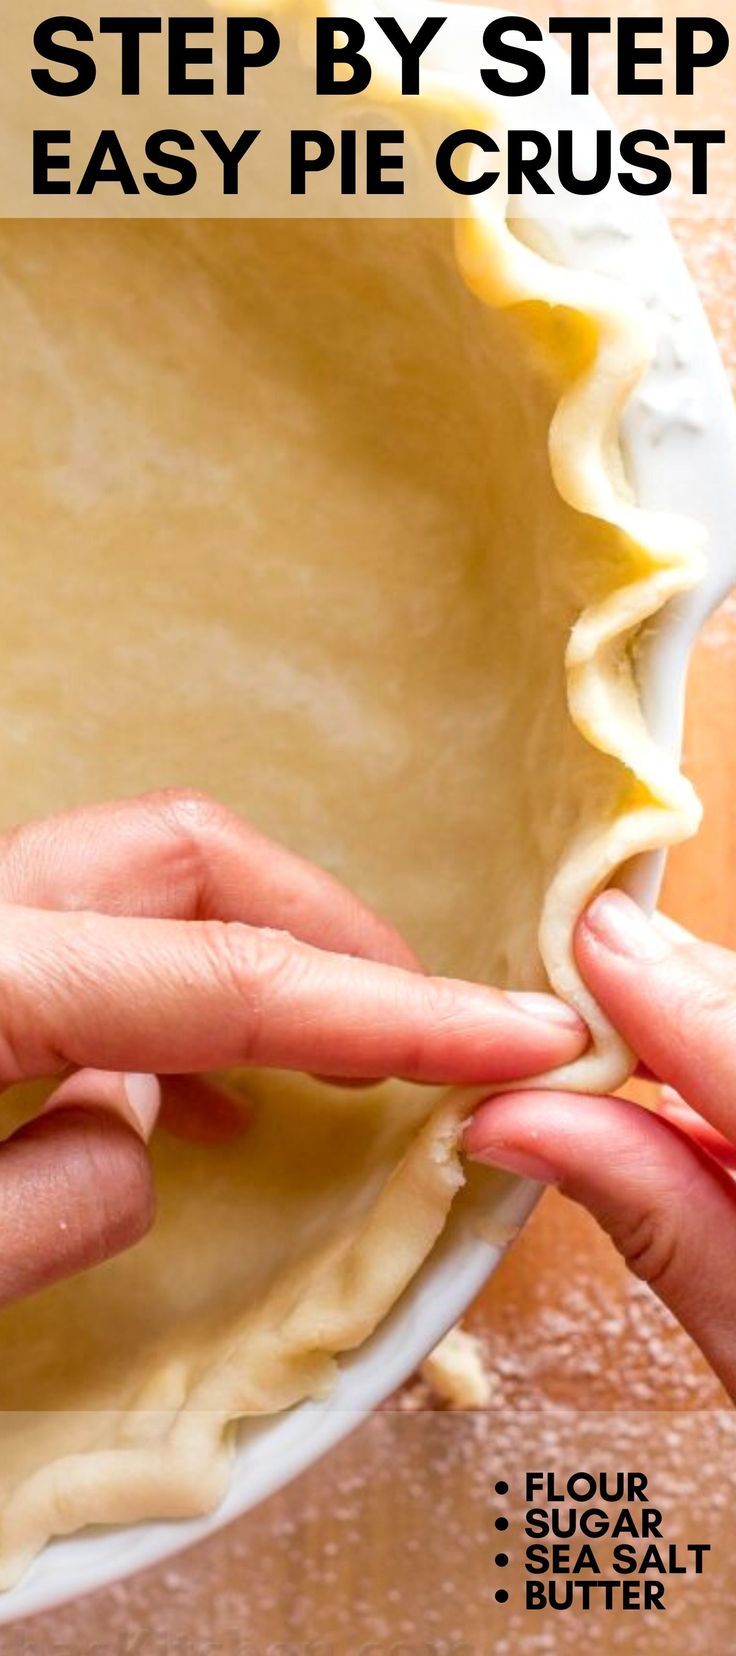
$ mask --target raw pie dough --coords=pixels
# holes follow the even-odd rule
[[[641,621],[699,574],[698,536],[685,524],[642,515],[626,494],[616,442],[618,412],[647,358],[638,316],[603,285],[560,268],[524,247],[490,205],[468,223],[6,223],[0,230],[3,693],[2,814],[6,824],[85,801],[181,782],[206,789],[345,880],[396,921],[432,969],[517,987],[553,984],[590,1018],[594,1041],[571,1084],[602,1089],[622,1080],[628,1060],[575,976],[570,928],[586,897],[635,851],[681,838],[698,820],[692,792],[649,738],[639,711],[631,659]],[[232,1421],[329,1391],[336,1355],[360,1344],[384,1317],[438,1239],[462,1176],[455,1145],[469,1097],[394,1086],[344,1094],[298,1077],[256,1075],[254,1127],[233,1148],[187,1144],[159,1131],[154,1147],[161,1212],[152,1236],[126,1256],[1,1314],[1,1582],[13,1582],[47,1538],[90,1522],[201,1513],[225,1492]],[[31,1104],[8,1101],[9,1125]]]

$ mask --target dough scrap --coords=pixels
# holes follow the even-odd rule
[[[489,1408],[493,1399],[493,1384],[481,1343],[478,1337],[458,1324],[449,1331],[420,1366],[420,1376],[449,1408],[456,1410]]]
[[[582,1010],[593,1031],[590,1053],[554,1080],[603,1091],[624,1079],[630,1059],[577,977],[571,928],[586,899],[637,851],[683,839],[699,819],[693,792],[645,729],[636,688],[632,650],[643,622],[701,575],[703,544],[695,526],[640,511],[622,486],[617,417],[647,361],[646,329],[627,296],[542,258],[513,235],[498,201],[454,227],[444,222],[5,223],[0,228],[0,328],[4,373],[0,450],[4,513],[0,592],[4,625],[2,766],[4,822],[167,783],[202,787],[345,879],[398,923],[431,969],[517,987],[553,987]],[[48,1537],[92,1523],[199,1514],[227,1487],[232,1419],[275,1412],[328,1391],[338,1356],[366,1340],[433,1249],[462,1181],[456,1138],[473,1097],[390,1084],[363,1095],[332,1090],[299,1076],[254,1076],[254,1124],[237,1147],[191,1146],[158,1132],[154,1147],[160,1211],[153,1234],[129,1254],[0,1315],[0,1583],[10,1586]],[[18,1095],[10,1124],[34,1108]]]

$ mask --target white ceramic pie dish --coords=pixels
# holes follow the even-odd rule
[[[669,605],[647,633],[639,658],[640,688],[648,722],[658,739],[676,753],[679,748],[687,657],[700,625],[736,578],[736,485],[731,482],[736,444],[736,422],[729,388],[700,303],[663,219],[651,207],[588,203],[564,222],[557,216],[554,228],[556,255],[575,267],[616,277],[640,295],[649,310],[658,337],[653,368],[631,400],[623,425],[625,461],[639,501],[647,507],[678,511],[702,521],[709,533],[708,573],[697,589]],[[342,1362],[340,1383],[326,1402],[305,1404],[272,1421],[241,1428],[231,1489],[217,1512],[194,1522],[142,1524],[126,1530],[95,1530],[51,1545],[15,1589],[0,1600],[0,1622],[29,1615],[145,1567],[207,1535],[264,1499],[319,1457],[404,1379],[462,1313],[499,1261],[508,1242],[532,1209],[538,1191],[530,1184],[477,1174],[458,1200],[441,1244],[392,1314],[366,1346]],[[594,98],[569,102],[560,50],[548,42],[548,119],[578,126],[609,124]],[[473,8],[457,8],[445,47],[447,68],[453,69],[463,58],[477,42],[478,24]],[[654,904],[663,857],[646,856],[634,868],[629,882],[642,902]]]

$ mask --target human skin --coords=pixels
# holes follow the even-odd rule
[[[154,1194],[146,1145],[159,1113],[163,1080],[168,1126],[191,1138],[227,1137],[240,1130],[237,1107],[197,1073],[237,1066],[293,1068],[358,1082],[396,1076],[419,1082],[501,1084],[574,1059],[584,1049],[588,1034],[577,1016],[548,995],[507,993],[473,984],[425,976],[399,933],[329,876],[274,843],[225,808],[198,793],[175,791],[89,808],[22,827],[0,838],[0,1090],[27,1079],[62,1077],[40,1114],[0,1144],[0,1306],[104,1259],[139,1241],[153,1222]]]
[[[606,1230],[632,1270],[649,1283],[693,1337],[732,1397],[736,1397],[736,1186],[728,1170],[736,1161],[736,954],[700,941],[660,918],[651,921],[620,891],[599,895],[577,925],[575,958],[588,986],[649,1074],[664,1084],[657,1114],[627,1100],[531,1089],[499,1094],[481,1105],[465,1132],[465,1148],[472,1158],[558,1186],[561,1192],[585,1206]]]

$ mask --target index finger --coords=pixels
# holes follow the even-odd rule
[[[323,951],[289,936],[236,923],[167,921],[10,908],[0,911],[0,1071],[5,1081],[51,1073],[66,1066],[178,1073],[246,1066],[276,1067],[362,1078],[397,1076],[420,1082],[486,1084],[530,1075],[573,1059],[585,1048],[587,1032],[575,1013],[546,995],[517,995],[449,979],[426,978],[406,970]]]
[[[0,901],[38,909],[91,910],[102,913],[185,920],[210,919],[279,927],[314,945],[419,970],[418,960],[396,928],[330,874],[271,839],[217,801],[190,789],[167,789],[132,799],[89,805],[24,825],[0,836]]]

